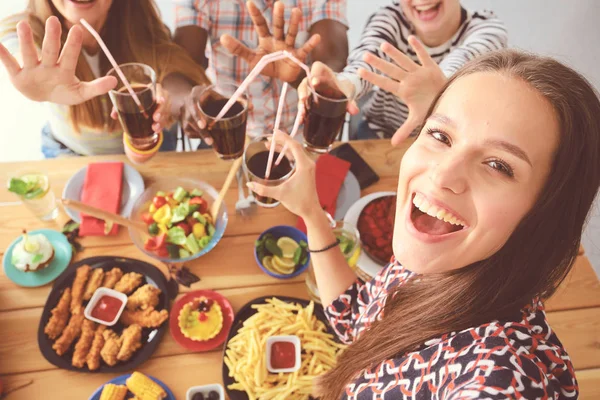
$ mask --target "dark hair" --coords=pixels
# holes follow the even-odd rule
[[[513,315],[537,297],[544,299],[552,295],[569,272],[578,253],[582,231],[600,184],[600,102],[597,93],[586,79],[570,68],[552,59],[512,50],[504,50],[487,54],[467,64],[450,79],[434,101],[425,119],[432,113],[442,95],[454,82],[462,77],[479,72],[495,72],[525,82],[539,93],[551,104],[559,124],[560,138],[548,178],[535,204],[518,225],[504,246],[489,258],[450,272],[422,275],[400,287],[389,298],[381,321],[376,322],[339,356],[336,367],[318,380],[316,390],[323,400],[339,399],[345,388],[362,370],[376,366],[384,360],[416,350],[426,341],[450,332],[462,330]]]

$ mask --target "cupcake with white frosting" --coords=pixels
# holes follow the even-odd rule
[[[54,257],[54,250],[50,242],[45,235],[39,234],[29,235],[24,229],[23,234],[23,239],[15,245],[12,254],[11,262],[18,270],[26,272],[38,271],[48,266]]]

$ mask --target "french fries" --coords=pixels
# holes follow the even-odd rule
[[[312,392],[313,379],[334,367],[338,355],[346,346],[335,342],[332,335],[326,332],[326,326],[313,315],[314,303],[312,302],[305,308],[298,304],[287,303],[273,297],[264,304],[251,306],[258,312],[243,322],[243,326],[228,343],[224,360],[235,383],[228,386],[229,390],[238,390],[246,392],[250,400],[262,400],[307,399]],[[267,337],[276,335],[295,335],[300,338],[302,350],[300,369],[293,373],[272,374],[267,371],[266,348]]]

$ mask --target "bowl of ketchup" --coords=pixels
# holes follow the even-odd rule
[[[124,309],[128,299],[127,295],[111,289],[100,287],[94,293],[91,299],[88,303],[84,311],[84,316],[89,320],[108,326],[112,326],[118,321]]]
[[[272,336],[268,338],[266,343],[267,349],[267,368],[270,373],[289,373],[297,371],[301,365],[301,343],[299,337],[294,335],[288,335],[284,336]]]

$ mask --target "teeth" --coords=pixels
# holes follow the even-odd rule
[[[420,193],[416,193],[414,199],[413,198],[413,203],[418,207],[420,206],[424,199],[424,198]]]
[[[438,4],[434,4],[426,5],[415,6],[415,9],[420,12],[429,10],[434,8],[438,6],[439,2]]]
[[[456,217],[446,210],[431,204],[428,201],[424,196],[419,193],[416,193],[413,200],[413,203],[420,211],[438,219],[451,224],[465,226],[465,222]]]

